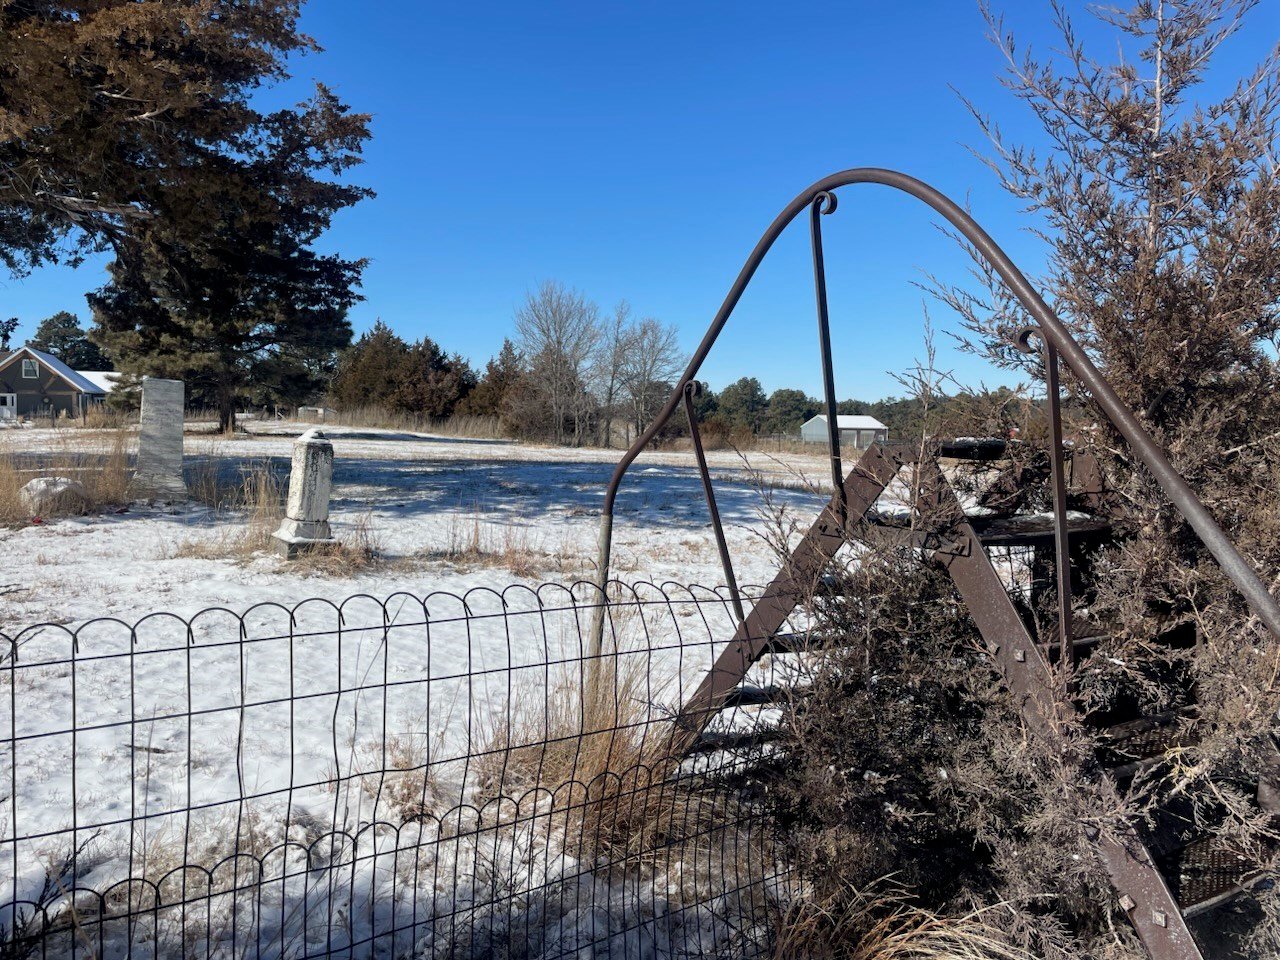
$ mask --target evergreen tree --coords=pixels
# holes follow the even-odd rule
[[[767,399],[759,381],[753,377],[744,377],[727,386],[717,396],[718,416],[732,427],[747,429],[754,433],[758,433],[762,425],[767,406]]]
[[[394,406],[393,399],[399,387],[399,377],[408,360],[409,345],[379,318],[369,331],[361,335],[353,345],[341,354],[329,391],[330,399],[340,408],[354,409],[366,406]]]
[[[484,373],[475,388],[464,398],[457,412],[477,416],[502,417],[507,397],[524,375],[523,360],[519,352],[509,339],[505,339],[497,356],[489,360]]]
[[[411,346],[396,376],[396,389],[392,397],[393,406],[403,411],[433,418],[445,418],[451,416],[458,405],[476,385],[477,379],[473,369],[460,355],[448,355],[430,338],[425,337]]]
[[[817,401],[798,389],[780,388],[769,396],[763,427],[764,432],[770,434],[798,434],[802,424],[818,413],[822,407]]]
[[[108,285],[91,297],[100,342],[124,373],[178,376],[217,403],[224,427],[232,422],[236,401],[282,370],[271,389],[301,396],[319,385],[308,373],[311,357],[329,355],[350,341],[345,313],[353,301],[364,262],[315,253],[313,247],[335,213],[369,194],[339,181],[368,137],[368,117],[353,114],[324,86],[305,104],[264,114],[255,107],[254,92],[285,77],[289,55],[318,48],[296,28],[300,0],[242,3],[225,0],[77,0],[0,3],[0,261],[17,273],[49,260],[107,249],[115,254]]]
[[[476,386],[477,378],[469,364],[459,355],[447,355],[429,336],[411,345],[395,333],[381,319],[341,355],[328,393],[333,402],[346,409],[374,406],[425,417],[444,418],[453,414],[460,404]]]
[[[113,370],[111,362],[98,345],[91,341],[79,324],[78,317],[67,311],[59,311],[41,322],[28,344],[35,349],[50,353],[74,369],[81,370]]]
[[[219,184],[206,182],[214,166],[234,166],[282,131],[276,115],[263,116],[251,102],[257,89],[286,78],[288,57],[320,48],[298,29],[301,0],[241,3],[230,0],[23,0],[0,3],[0,263],[19,273],[45,262],[118,247],[136,224],[172,215],[167,202],[174,197],[189,197],[188,212],[199,212],[198,203],[219,197]]]

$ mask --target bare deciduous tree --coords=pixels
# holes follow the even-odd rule
[[[644,318],[632,327],[628,337],[622,368],[622,381],[631,424],[638,433],[647,427],[669,392],[671,383],[680,373],[684,364],[684,357],[679,347],[676,328],[652,318]]]
[[[595,390],[599,405],[600,429],[598,443],[606,447],[611,446],[614,418],[623,389],[623,379],[624,369],[633,331],[632,311],[630,305],[625,299],[617,304],[612,315],[602,323],[600,341],[592,371]]]
[[[515,313],[516,330],[522,351],[530,358],[532,389],[546,406],[551,418],[551,438],[558,443],[582,443],[589,423],[591,402],[587,387],[590,365],[601,337],[598,306],[578,292],[555,281],[545,281]]]

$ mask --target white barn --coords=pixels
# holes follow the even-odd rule
[[[875,442],[884,442],[888,440],[888,431],[885,425],[873,417],[864,415],[837,415],[837,422],[842,448],[850,448],[865,449]],[[801,426],[801,437],[805,442],[828,442],[827,415],[816,415]]]

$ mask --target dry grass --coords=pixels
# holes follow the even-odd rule
[[[500,439],[507,436],[502,430],[500,420],[494,417],[456,415],[448,418],[434,418],[392,410],[375,406],[339,410],[329,413],[322,422],[317,418],[298,418],[297,422],[357,428],[384,429],[456,437],[483,439]]]
[[[790,905],[780,918],[776,931],[775,960],[1033,960],[1030,954],[1009,945],[1006,937],[984,920],[984,911],[975,911],[959,917],[945,917],[911,904],[907,892],[883,882],[866,891],[851,890],[834,901],[823,904],[803,898]]]
[[[464,569],[503,569],[518,577],[529,578],[551,571],[567,574],[579,574],[584,568],[582,558],[565,543],[556,551],[547,551],[530,528],[517,523],[494,523],[483,520],[478,510],[467,514],[450,514],[443,547],[420,554],[421,559],[446,562]]]
[[[758,860],[760,841],[734,838],[743,818],[731,796],[676,777],[676,766],[668,755],[669,733],[664,722],[654,720],[647,697],[657,695],[646,679],[647,657],[634,660],[606,658],[595,672],[588,663],[550,683],[541,696],[528,695],[507,710],[506,724],[494,730],[473,768],[478,803],[507,798],[528,813],[525,797],[540,796],[552,831],[580,857],[590,858],[610,870],[640,870],[650,875],[676,862],[690,868],[675,882],[692,890],[691,900],[705,894],[708,885],[747,875],[766,867],[747,852],[750,844]]]
[[[241,521],[227,527],[214,538],[187,541],[177,547],[174,556],[203,559],[235,558],[245,560],[269,548],[273,542],[271,536],[279,526],[284,514],[284,486],[269,463],[249,464],[242,468],[238,484],[224,484],[219,478],[215,464],[207,461],[193,473],[189,491],[193,498],[221,512],[240,514]]]
[[[440,812],[443,805],[430,761],[442,750],[444,732],[440,731],[433,736],[426,733],[388,733],[382,742],[366,742],[354,751],[353,760],[361,772],[354,781],[363,797],[372,803],[374,808],[368,815],[370,819],[379,819],[387,807],[398,816],[400,823],[411,823]],[[331,767],[335,786],[338,782],[339,771]],[[425,726],[425,721],[420,717],[417,725]]]
[[[189,540],[179,545],[173,556],[208,560],[231,559],[246,562],[277,547],[273,536],[284,517],[286,483],[267,462],[249,464],[241,468],[238,482],[229,484],[222,477],[215,457],[210,456],[199,462],[189,474],[189,491],[193,499],[206,504],[219,513],[225,527],[215,536]],[[352,576],[390,564],[370,514],[365,514],[332,545],[319,546],[294,558],[289,569],[301,574],[331,577]]]
[[[59,423],[59,427],[64,426],[94,430],[122,430],[137,427],[139,415],[137,410],[118,409],[104,404],[95,404],[88,409],[83,418]]]
[[[37,477],[66,477],[80,483],[85,493],[85,499],[70,500],[50,512],[52,516],[95,513],[122,507],[130,502],[128,486],[131,475],[129,460],[129,435],[122,430],[104,434],[105,442],[96,449],[76,449],[69,438],[49,452],[20,456],[10,445],[0,449],[0,526],[23,526],[34,519],[21,503],[22,487]]]
[[[381,538],[373,524],[371,513],[366,513],[348,530],[341,531],[336,543],[317,547],[300,555],[291,562],[291,569],[301,573],[332,577],[352,576],[372,570],[395,566],[397,562],[386,555]]]

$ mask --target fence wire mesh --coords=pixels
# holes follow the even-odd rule
[[[43,624],[9,636],[0,680],[8,701],[0,743],[2,955],[13,957],[751,957],[768,951],[774,921],[798,882],[778,852],[757,799],[740,785],[742,753],[712,752],[680,758],[667,751],[672,719],[734,632],[731,608],[724,592],[669,584],[615,584],[605,601],[591,584],[329,601],[149,616],[134,624],[108,618],[75,625]],[[715,718],[723,728],[741,730],[777,721],[768,708],[742,708]],[[591,650],[592,617],[606,617],[603,647]]]

